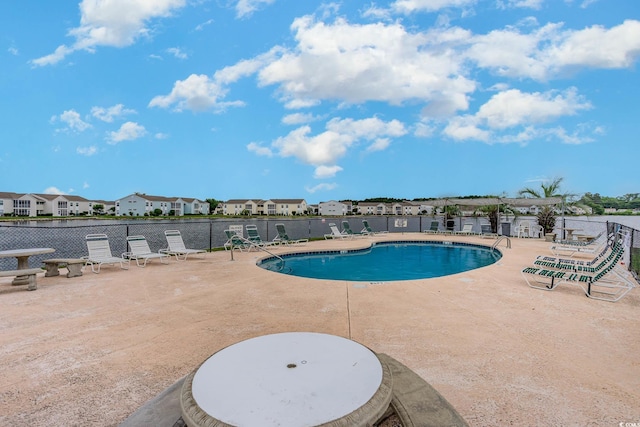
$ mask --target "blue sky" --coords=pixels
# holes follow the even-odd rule
[[[564,192],[617,196],[640,191],[638,168],[640,124],[639,112],[640,2],[630,0],[420,0],[322,2],[293,0],[94,0],[74,1],[23,0],[0,2],[0,191],[76,194],[91,199],[114,200],[134,192],[225,200],[233,198],[303,198],[312,203],[334,199],[361,199],[380,196],[406,198],[501,194],[513,196],[522,188],[562,176]]]

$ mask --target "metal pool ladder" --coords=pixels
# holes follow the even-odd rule
[[[236,235],[240,240],[250,245],[250,247],[254,247],[267,253],[276,258],[282,263],[280,268],[278,269],[281,270],[284,268],[284,263],[285,263],[284,259],[280,256],[271,252],[263,246],[262,246],[255,244],[248,239],[242,236]],[[230,250],[231,254],[231,260],[233,260],[233,245],[232,245]]]
[[[506,247],[510,249],[511,247],[511,241],[509,237],[504,235],[502,236],[500,236],[492,246],[491,249],[494,250],[495,250],[498,245],[501,241],[506,240]]]

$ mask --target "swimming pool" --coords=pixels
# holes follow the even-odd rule
[[[462,272],[486,266],[494,263],[500,259],[502,255],[500,251],[479,245],[457,242],[437,242],[395,241],[373,243],[371,247],[365,249],[351,250],[318,251],[283,255],[281,258],[269,257],[258,262],[259,267],[286,274],[304,277],[322,279],[376,282],[410,280],[438,277]]]

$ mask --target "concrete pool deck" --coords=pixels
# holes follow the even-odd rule
[[[104,266],[98,275],[86,269],[83,277],[38,277],[38,290],[32,292],[10,285],[11,279],[0,279],[0,425],[75,425],[116,426],[190,372],[211,354],[224,347],[255,336],[286,331],[306,331],[328,333],[352,339],[409,367],[442,394],[471,426],[526,425],[610,426],[640,421],[640,292],[637,287],[616,304],[589,299],[576,286],[561,286],[551,292],[529,288],[519,272],[539,254],[549,254],[549,243],[535,239],[511,239],[512,249],[499,246],[504,255],[498,264],[446,277],[411,281],[376,283],[307,279],[266,271],[254,265],[265,253],[236,251],[232,262],[228,251],[211,253],[204,258],[166,264],[151,261],[146,268]],[[274,249],[278,253],[364,246],[372,240],[456,240],[491,245],[495,240],[466,236],[438,236],[415,233],[397,233],[366,239],[319,241],[302,246]]]

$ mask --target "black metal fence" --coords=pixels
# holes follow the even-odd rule
[[[424,231],[429,228],[432,221],[438,220],[441,230],[445,228],[442,216],[349,216],[345,217],[255,218],[230,218],[165,220],[92,220],[0,222],[0,250],[23,248],[47,247],[55,248],[55,258],[77,258],[87,255],[85,240],[87,234],[102,233],[109,237],[112,252],[116,257],[127,251],[126,236],[143,235],[149,243],[151,250],[157,251],[167,246],[164,231],[169,230],[179,230],[187,247],[198,249],[222,248],[227,239],[224,230],[235,224],[255,224],[263,240],[272,240],[277,235],[276,224],[283,223],[289,236],[293,239],[309,238],[321,238],[330,232],[329,223],[336,223],[340,228],[342,221],[348,221],[351,229],[357,232],[363,228],[362,220],[366,219],[374,231],[386,231],[395,233]],[[640,274],[640,231],[617,223],[589,221],[567,217],[557,221],[558,236],[563,228],[574,227],[584,234],[597,234],[618,229],[627,230],[630,236],[630,250],[625,261],[637,279]],[[471,223],[475,232],[481,232],[481,225],[489,223],[485,217],[455,217],[454,230],[461,230],[462,224]],[[511,226],[497,230],[503,234],[510,234],[519,221],[528,220],[535,221],[535,217],[519,217],[504,220]],[[16,268],[17,261],[13,258],[0,259],[0,270]],[[30,257],[31,266],[40,266],[43,259],[50,258],[50,254]]]

